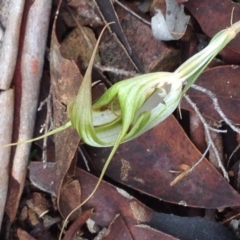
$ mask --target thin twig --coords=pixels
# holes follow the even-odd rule
[[[215,132],[222,133],[227,133],[227,130],[223,130],[214,128],[210,126],[208,126],[208,129]]]
[[[90,170],[88,162],[80,146],[78,146],[78,150],[81,155],[86,167],[87,171],[91,172],[90,171]]]
[[[136,71],[128,71],[121,69],[116,68],[108,66],[103,66],[98,63],[97,63],[93,65],[102,71],[110,72],[114,73],[118,75],[123,75],[128,77],[129,76],[133,76],[131,77],[139,75]]]
[[[232,123],[227,117],[221,109],[219,105],[218,100],[215,94],[209,90],[206,89],[200,86],[194,84],[190,87],[196,90],[200,91],[208,95],[211,99],[213,103],[214,108],[218,113],[226,124],[228,124],[231,129],[235,132],[239,134],[240,134],[240,129],[234,125]],[[233,152],[229,158],[228,160],[227,167],[229,164],[229,162],[233,155],[240,147],[240,144]]]
[[[47,112],[46,119],[44,124],[45,126],[45,130],[44,134],[46,134],[50,129],[51,131],[51,127],[49,130],[49,125],[50,119],[52,115],[52,107],[51,96],[52,96],[51,89],[47,98]],[[45,137],[43,140],[43,145],[42,160],[44,164],[45,165],[47,161],[47,141],[48,137]]]
[[[210,148],[210,146],[213,150],[215,154],[219,167],[222,171],[225,178],[225,179],[229,181],[229,177],[227,172],[224,167],[218,152],[214,143],[211,137],[210,130],[212,130],[212,127],[209,126],[202,115],[199,111],[195,103],[190,99],[188,95],[184,95],[184,97],[191,106],[198,116],[203,125],[207,139],[208,145],[207,144],[207,148],[205,151],[202,155],[200,159],[189,169],[185,171],[176,177],[170,184],[172,186],[176,184],[178,182],[184,177],[186,176],[194,170],[204,159],[206,155]],[[221,130],[214,129],[214,131],[221,132]]]
[[[209,144],[212,148],[216,156],[219,167],[222,171],[225,178],[226,179],[229,181],[229,177],[227,172],[224,167],[218,152],[214,143],[211,137],[210,131],[209,127],[201,113],[199,111],[195,103],[193,103],[189,97],[189,96],[186,95],[184,96],[187,101],[191,106],[197,114],[199,117],[204,127],[207,139],[208,139],[208,146]]]
[[[229,167],[230,161],[235,153],[240,149],[240,144],[238,144],[238,145],[233,151],[228,159],[227,163],[227,167]]]
[[[223,142],[222,144],[222,133],[220,133],[216,131],[210,131],[211,139],[212,139],[217,150],[222,163],[224,163]],[[211,162],[217,169],[218,167],[218,160],[216,158],[215,152],[214,152],[211,147],[209,151],[208,158],[209,162]],[[207,125],[208,123],[208,127],[210,130],[210,126],[214,126],[215,121],[214,121],[210,119],[206,119]],[[207,138],[206,141],[208,141]],[[225,169],[227,169],[226,166]],[[206,136],[205,137],[206,139]],[[224,165],[225,167],[225,164]]]
[[[209,150],[210,146],[210,144],[209,144],[206,149],[204,153],[203,153],[201,157],[192,167],[187,170],[183,172],[174,179],[170,184],[170,186],[173,186],[178,182],[184,177],[185,177],[193,171],[197,166],[198,165],[203,161],[205,157]]]
[[[226,124],[228,124],[231,129],[235,132],[239,134],[240,134],[240,129],[233,125],[232,123],[227,117],[221,109],[217,98],[215,94],[209,90],[206,89],[200,86],[193,84],[192,83],[191,88],[195,89],[204,93],[210,97],[213,103],[214,108],[218,113]]]
[[[129,8],[127,7],[123,4],[117,0],[113,0],[111,1],[117,4],[132,15],[138,19],[145,24],[149,26],[151,26],[151,23],[140,16],[134,12]]]

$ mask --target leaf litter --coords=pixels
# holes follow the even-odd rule
[[[191,137],[185,134],[181,126],[172,115],[164,122],[136,140],[123,144],[119,149],[105,175],[120,183],[112,182],[116,186],[130,190],[126,186],[130,187],[132,193],[138,192],[151,196],[150,200],[157,199],[162,200],[156,205],[161,205],[162,201],[169,202],[170,208],[177,208],[179,204],[185,206],[185,214],[189,219],[190,214],[186,214],[187,210],[191,208],[196,211],[194,207],[206,209],[223,209],[231,207],[234,213],[234,207],[239,205],[239,194],[234,190],[236,186],[225,181],[221,175],[206,159],[197,166],[194,171],[171,188],[169,184],[180,172],[184,171],[183,164],[187,168],[200,158],[201,154],[191,142]],[[177,229],[177,233],[169,232],[165,229],[158,229],[160,224],[150,225],[151,215],[156,214],[155,206],[150,204],[148,208],[134,197],[129,197],[133,201],[125,206],[120,208],[121,197],[116,189],[107,183],[103,183],[96,193],[82,209],[82,217],[87,216],[84,222],[88,225],[87,217],[94,220],[96,225],[104,231],[105,238],[110,237],[115,239],[125,231],[131,240],[131,235],[140,240],[139,232],[143,231],[143,236],[160,239],[161,233],[163,239],[174,239],[182,237],[182,229],[188,225],[181,217],[179,221],[184,225]],[[30,168],[30,178],[35,185],[58,196],[58,202],[55,206],[65,218],[67,214],[60,210],[66,208],[68,213],[80,200],[84,200],[90,193],[96,182],[92,176],[75,166],[76,152],[78,141],[73,132],[68,134],[67,130],[55,138],[56,163],[49,164],[31,163]],[[239,121],[236,112],[238,108],[237,81],[237,69],[234,74],[230,66],[221,66],[207,70],[196,83],[214,92],[220,103],[222,110],[231,121],[235,123]],[[66,119],[66,110],[64,106],[69,98],[74,97],[74,91],[79,87],[73,87],[71,92],[69,84],[64,81],[68,79],[71,86],[73,75],[79,80],[84,67],[77,60],[77,64],[72,62],[65,63],[67,67],[75,70],[67,72],[61,65],[56,68],[58,72],[56,81],[62,77],[62,82],[55,82],[55,94],[57,103],[60,107],[60,114],[53,116],[56,126],[63,123]],[[203,93],[190,90],[189,95],[199,108],[203,115],[217,121],[221,120],[215,111],[212,103]],[[93,173],[97,174],[97,169],[101,169],[110,149],[94,149],[87,147],[84,157],[89,163]],[[53,184],[52,190],[47,190],[47,183],[40,185],[40,180],[48,169],[48,165],[55,170],[46,174]],[[127,30],[131,26],[131,22],[126,24],[123,17],[121,24],[132,49],[135,43],[132,36],[127,34]],[[150,56],[145,57],[145,71],[161,70],[161,63],[150,66]],[[169,45],[159,42],[167,47],[166,57],[171,59],[172,52],[177,52],[175,48]],[[126,53],[119,59],[129,59],[133,64],[133,68],[125,70],[136,71],[133,57]],[[118,64],[114,66],[108,61],[113,73],[115,73],[115,69],[126,69]],[[220,234],[222,229],[227,235],[228,230],[217,224],[217,228]],[[99,68],[94,73],[94,79],[99,80]],[[181,107],[191,111],[189,106],[183,101]],[[122,227],[120,232],[115,231],[115,224]],[[190,2],[185,5],[194,17],[195,15],[188,6]],[[137,12],[134,5],[129,4],[130,9]],[[77,226],[82,226],[82,220],[76,221]],[[212,18],[212,26],[217,25],[217,21]],[[174,67],[166,63],[167,71]],[[40,169],[38,178],[35,173],[36,168]],[[171,219],[168,226],[172,226],[175,220]],[[229,25],[230,13],[228,21],[221,29]],[[80,228],[69,228],[69,231],[75,231]],[[19,236],[24,232],[19,228],[18,232]],[[92,208],[95,209],[93,215],[89,214]],[[136,49],[136,55],[141,54],[140,50]],[[232,80],[226,86],[226,79]],[[157,211],[163,212],[167,210],[163,208]],[[206,220],[204,227],[210,225]],[[238,11],[234,16],[238,20]],[[107,46],[104,38],[102,43],[106,45],[107,52]],[[80,72],[75,68],[78,64]],[[229,58],[227,64],[232,64]],[[164,220],[169,219],[164,214]],[[210,77],[211,85],[207,82]],[[54,171],[58,174],[55,179]],[[211,14],[218,15],[217,11]],[[199,19],[200,26],[204,29]],[[64,90],[59,92],[59,87]],[[149,38],[145,38],[146,44]],[[114,55],[114,47],[111,54]],[[144,227],[146,223],[150,227]],[[82,234],[86,234],[82,228]],[[211,235],[212,239],[217,235]],[[68,97],[63,96],[69,93]],[[158,51],[157,56],[161,55]]]

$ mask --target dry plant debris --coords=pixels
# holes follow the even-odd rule
[[[225,48],[200,77],[181,102],[182,120],[178,111],[156,127],[133,141],[122,144],[115,155],[106,173],[106,177],[95,194],[79,211],[72,215],[63,239],[121,239],[122,235],[126,239],[234,239],[239,233],[240,178],[239,159],[239,93],[240,49],[239,36]],[[159,71],[173,71],[180,65],[181,61],[189,58],[205,45],[214,34],[230,25],[231,14],[234,6],[232,23],[240,20],[240,8],[238,4],[227,0],[220,1],[175,1],[182,4],[179,9],[184,9],[191,18],[183,38],[173,43],[154,39],[150,24],[156,8],[167,14],[169,10],[162,0],[126,1],[95,0],[87,1],[63,1],[58,16],[56,25],[52,24],[59,1],[22,1],[0,2],[1,42],[0,69],[3,74],[0,80],[0,145],[28,138],[40,136],[40,129],[47,131],[61,125],[67,121],[66,105],[76,94],[84,74],[96,40],[103,26],[108,22],[116,21],[104,35],[99,47],[97,60],[93,70],[93,98],[97,99],[105,90],[118,81],[136,74]],[[79,137],[74,129],[69,128],[53,137],[30,144],[19,145],[10,152],[10,148],[0,149],[1,166],[0,197],[0,209],[1,239],[58,239],[62,224],[68,213],[89,196],[97,181],[94,175],[98,176],[110,152],[110,148],[95,148],[79,144]],[[211,221],[204,218],[208,213],[207,209],[213,209],[214,217]],[[213,158],[217,159],[217,166],[212,166]],[[81,43],[75,51],[72,45]],[[218,142],[213,138],[212,132],[216,133]],[[228,230],[227,225],[234,227],[234,231]],[[197,129],[198,133],[194,135],[193,130]]]

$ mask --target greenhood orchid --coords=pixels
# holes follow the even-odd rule
[[[69,106],[69,115],[71,120],[71,124],[75,127],[82,139],[86,144],[97,147],[111,146],[134,139],[155,126],[168,117],[176,108],[179,104],[182,96],[196,80],[209,63],[236,35],[240,26],[238,21],[230,27],[217,33],[213,38],[207,47],[189,59],[184,63],[173,73],[165,72],[148,73],[118,82],[110,88],[93,104],[91,99],[91,71],[93,64],[96,48],[83,81],[76,98]],[[182,89],[184,83],[186,83],[185,89]]]
[[[93,52],[90,62],[77,95],[75,99],[68,104],[68,113],[70,121],[60,127],[49,132],[43,136],[36,138],[11,144],[7,146],[18,145],[16,144],[31,142],[64,130],[71,126],[76,129],[83,142],[91,146],[100,147],[114,146],[116,142],[121,143],[134,139],[155,126],[168,117],[176,108],[179,104],[183,95],[191,86],[211,61],[236,35],[240,30],[240,21],[232,25],[228,28],[219,32],[213,37],[208,46],[201,51],[190,58],[173,72],[161,72],[149,73],[123,80],[115,84],[111,87],[94,103],[92,103],[91,86],[91,76],[94,59],[102,33],[101,34]]]

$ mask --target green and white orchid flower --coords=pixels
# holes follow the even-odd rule
[[[240,21],[232,25],[228,28],[219,32],[213,37],[208,46],[201,51],[190,58],[173,72],[161,72],[149,73],[123,80],[115,84],[111,87],[94,103],[92,103],[91,86],[91,76],[94,59],[101,36],[101,34],[93,52],[89,65],[76,97],[68,106],[68,113],[71,120],[64,125],[51,131],[43,136],[29,140],[11,144],[9,146],[33,141],[56,133],[64,130],[72,126],[76,129],[83,142],[91,146],[100,147],[114,146],[117,142],[122,143],[134,139],[155,126],[167,118],[176,108],[179,104],[183,95],[196,80],[211,61],[236,35],[240,30]],[[186,84],[183,90],[183,83],[187,83]]]
[[[235,37],[238,32],[240,27],[240,23],[238,22],[227,29],[221,31],[215,35],[207,47],[189,59],[184,63],[173,73],[165,72],[148,73],[118,82],[110,88],[92,105],[91,94],[91,70],[93,65],[94,57],[97,47],[95,49],[87,71],[75,100],[70,104],[69,113],[71,123],[76,129],[84,142],[89,145],[99,147],[114,146],[117,142],[120,143],[134,139],[155,126],[168,117],[176,108],[179,104],[182,96],[196,80],[212,59]],[[183,83],[186,83],[186,87],[182,90]]]

